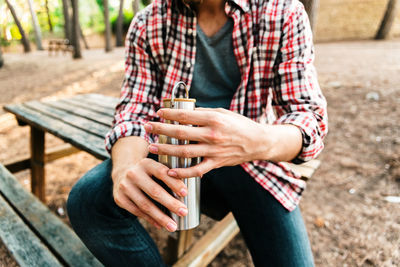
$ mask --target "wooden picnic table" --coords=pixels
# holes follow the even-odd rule
[[[118,102],[117,98],[96,94],[87,94],[49,101],[32,101],[20,104],[5,105],[5,110],[14,114],[20,125],[27,125],[31,128],[30,139],[30,156],[5,164],[6,168],[12,172],[16,172],[27,168],[31,168],[31,185],[32,193],[38,197],[41,201],[45,202],[45,178],[44,169],[45,163],[71,154],[81,150],[85,151],[99,159],[103,160],[109,157],[104,145],[104,137],[109,130],[113,117],[115,107]],[[174,266],[206,266],[229,242],[238,232],[240,231],[233,216],[230,212],[224,219],[217,223],[197,242],[192,246],[192,230],[182,231],[169,235],[168,242],[168,251],[166,259],[171,264],[175,262]],[[289,164],[291,168],[301,174],[304,180],[311,177],[320,164],[317,159],[301,165]],[[45,132],[55,135],[65,141],[67,145],[45,151]]]
[[[103,160],[109,157],[104,145],[104,138],[110,127],[112,122],[115,106],[118,100],[117,98],[96,94],[87,94],[49,101],[34,101],[18,104],[6,105],[3,109],[15,115],[20,125],[26,125],[30,126],[30,157],[25,157],[4,165],[12,172],[16,172],[29,168],[31,169],[31,188],[34,195],[45,203],[45,174],[44,169],[45,163],[71,154],[81,150],[85,151],[99,159]],[[45,151],[45,133],[47,132],[63,140],[68,144],[57,148]]]

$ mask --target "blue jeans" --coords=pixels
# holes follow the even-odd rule
[[[228,212],[232,212],[236,220],[253,259],[255,266],[294,266],[298,267],[307,266],[314,266],[312,254],[307,234],[299,208],[289,212],[239,166],[232,166],[213,170],[203,176],[201,183],[201,204],[202,212],[215,219],[222,219]],[[94,255],[106,266],[165,266],[154,242],[135,216],[117,206],[112,198],[112,181],[110,176],[112,167],[111,160],[106,160],[91,170],[75,184],[69,196],[67,205],[69,217],[74,230]]]

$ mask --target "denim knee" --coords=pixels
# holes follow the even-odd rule
[[[67,210],[73,228],[79,228],[80,225],[89,223],[95,219],[97,224],[104,218],[111,216],[123,216],[112,209],[120,209],[115,203],[112,196],[112,191],[111,168],[112,170],[111,160],[108,159],[95,167],[85,174],[73,187],[69,195],[67,203]]]

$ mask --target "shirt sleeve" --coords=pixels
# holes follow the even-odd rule
[[[291,124],[297,126],[301,130],[303,139],[303,146],[301,151],[297,157],[291,162],[295,163],[302,163],[317,157],[324,147],[323,140],[328,131],[327,124],[327,105],[318,83],[315,68],[313,64],[314,58],[314,49],[310,24],[306,13],[302,4],[297,1],[292,1],[292,5],[286,10],[281,40],[281,46],[274,72],[273,98],[272,103],[278,118],[274,124]]]
[[[112,128],[108,133],[105,139],[106,149],[110,154],[112,146],[116,143],[118,139],[129,136],[138,136],[144,139],[150,143],[154,142],[153,136],[146,133],[144,129],[144,124],[151,120],[156,120],[156,111],[160,105],[160,101],[158,96],[160,91],[158,81],[160,77],[150,53],[148,42],[146,40],[146,27],[144,19],[138,14],[132,22],[128,32],[126,41],[125,64],[125,76],[123,81],[119,103],[116,107]]]

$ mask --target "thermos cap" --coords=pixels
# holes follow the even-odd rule
[[[174,100],[172,101],[176,102],[174,101],[179,102],[179,101],[186,102],[196,102],[196,99],[190,98],[174,98]],[[171,98],[167,98],[162,100],[164,101],[162,102],[170,102],[171,100]]]

